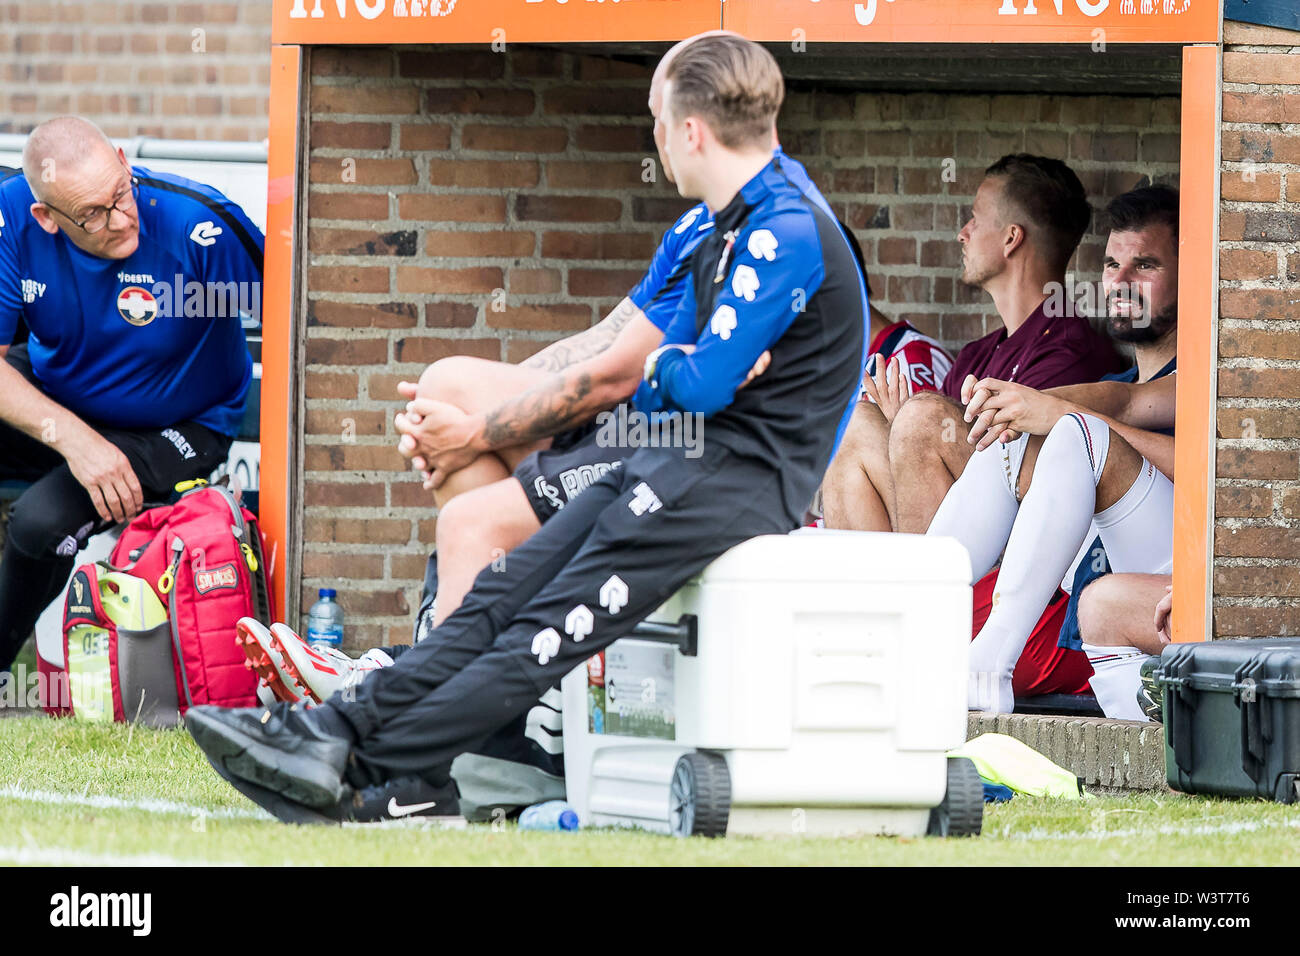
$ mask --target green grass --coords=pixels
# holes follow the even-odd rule
[[[1022,797],[987,808],[984,836],[974,840],[794,837],[675,840],[650,834],[604,831],[563,834],[521,832],[513,827],[474,826],[458,831],[396,827],[298,828],[273,822],[214,774],[186,733],[32,717],[0,720],[0,863],[180,862],[279,865],[439,865],[644,864],[684,866],[805,864],[858,865],[1300,865],[1300,808],[1258,802],[1209,800],[1167,793],[1076,801]],[[152,802],[153,810],[93,805],[96,797]],[[50,803],[42,794],[59,794],[67,803]]]
[[[10,667],[16,673],[20,667],[25,668],[27,673],[33,674],[37,673],[37,656],[35,639],[25,642]]]

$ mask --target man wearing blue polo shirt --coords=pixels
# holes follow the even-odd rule
[[[57,596],[80,544],[101,524],[129,519],[149,500],[165,500],[176,482],[206,475],[224,460],[242,415],[252,371],[239,316],[240,310],[260,313],[263,235],[232,202],[212,188],[175,176],[131,167],[96,126],[77,117],[59,117],[35,128],[23,151],[23,172],[0,180],[0,396],[0,478],[33,482],[14,504],[0,567],[0,671],[7,670],[43,608]],[[29,340],[13,345],[19,327],[29,330]]]

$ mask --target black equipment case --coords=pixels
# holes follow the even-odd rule
[[[1154,675],[1155,684],[1162,687],[1167,781],[1172,788],[1189,793],[1265,797],[1285,804],[1300,800],[1300,637],[1176,644],[1164,648]]]

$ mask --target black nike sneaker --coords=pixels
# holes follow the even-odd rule
[[[338,825],[343,822],[341,802],[334,807],[322,809],[307,806],[290,799],[275,791],[232,775],[218,762],[212,762],[213,769],[233,787],[278,820],[284,823],[306,825]]]
[[[1140,683],[1137,695],[1138,704],[1144,715],[1150,720],[1156,722],[1163,722],[1163,688],[1154,681],[1154,673],[1160,662],[1160,656],[1151,656],[1146,659],[1140,667],[1139,675]]]
[[[337,804],[327,808],[310,807],[267,788],[232,775],[219,765],[214,763],[215,771],[240,792],[281,822],[300,825],[381,824],[405,824],[459,828],[468,825],[460,812],[458,790],[453,780],[444,788],[436,787],[418,778],[405,778],[358,790],[346,785]]]
[[[279,794],[298,804],[324,809],[338,805],[344,787],[342,775],[351,747],[349,740],[323,733],[300,704],[279,703],[271,709],[253,708],[230,709],[206,705],[189,708],[186,717],[186,726],[211,763],[226,776],[235,777]]]
[[[339,806],[343,822],[360,824],[404,822],[463,826],[466,822],[460,812],[458,788],[453,780],[440,788],[418,777],[405,777],[360,789],[346,788]]]

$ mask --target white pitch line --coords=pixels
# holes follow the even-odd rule
[[[131,855],[107,853],[96,853],[60,848],[37,848],[10,846],[0,846],[0,862],[21,865],[144,867],[179,866],[187,867],[238,866],[243,864],[227,863],[195,859],[184,859],[158,854]]]
[[[207,808],[168,800],[154,799],[133,800],[104,795],[75,795],[10,786],[0,788],[0,799],[11,799],[42,804],[80,806],[102,809],[123,809],[158,814],[197,816],[208,818],[258,819],[274,819],[264,811],[235,807]]]
[[[1149,836],[1227,835],[1276,829],[1300,829],[1300,820],[1278,820],[1274,821],[1243,821],[1183,827],[1167,825],[1150,829],[1096,830],[1073,832],[1051,832],[1038,828],[1021,833],[1011,832],[991,832],[987,835],[1002,839],[1024,841],[1101,840],[1116,838],[1131,838]]]

